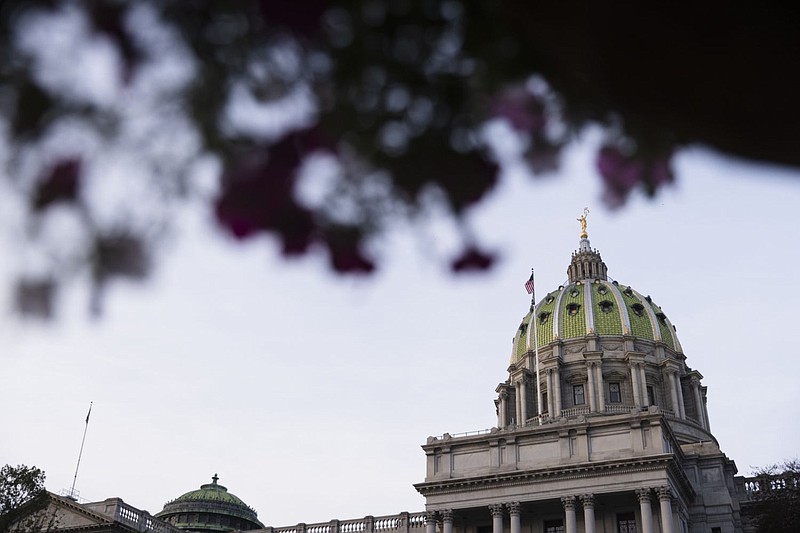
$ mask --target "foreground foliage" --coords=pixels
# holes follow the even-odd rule
[[[53,523],[53,518],[42,513],[48,502],[44,486],[45,476],[44,472],[35,467],[4,465],[0,471],[0,532],[13,531],[18,533],[47,531]]]
[[[754,474],[758,479],[758,490],[752,493],[753,499],[750,509],[750,517],[757,527],[758,533],[795,533],[800,531],[800,461],[795,459],[783,463],[774,465],[761,469]]]
[[[595,162],[608,205],[620,206],[635,189],[651,195],[673,179],[672,158],[684,146],[699,143],[739,157],[799,166],[796,124],[800,123],[796,79],[800,41],[787,7],[696,5],[689,14],[671,5],[588,3],[581,6],[551,2],[428,0],[239,0],[227,2],[131,0],[30,0],[0,3],[0,119],[11,191],[22,199],[20,222],[25,243],[16,303],[24,314],[49,316],[58,287],[67,279],[89,279],[97,302],[109,279],[147,277],[156,245],[163,240],[178,199],[195,198],[207,203],[221,228],[239,240],[271,234],[286,257],[322,251],[337,274],[366,274],[375,271],[380,259],[372,244],[391,227],[409,220],[424,225],[429,214],[447,213],[458,229],[461,245],[441,259],[455,272],[488,269],[496,258],[468,227],[469,209],[488,199],[510,157],[536,175],[557,169],[562,151],[590,125],[603,131]],[[203,171],[213,174],[218,184],[204,190],[192,178]],[[514,143],[514,155],[498,155]]]

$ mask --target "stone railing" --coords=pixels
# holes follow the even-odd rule
[[[404,512],[395,515],[375,517],[369,516],[360,519],[340,520],[332,520],[328,522],[309,524],[300,523],[294,526],[278,527],[269,527],[259,530],[253,530],[249,533],[370,533],[390,532],[403,533],[422,532],[425,527],[425,512],[412,513]]]
[[[605,404],[603,411],[591,412],[588,405],[567,408],[563,408],[559,417],[552,417],[546,412],[540,415],[536,415],[527,419],[524,426],[540,426],[556,422],[566,418],[575,418],[582,415],[628,414],[646,411],[663,414],[669,419],[681,421],[688,421],[697,424],[698,422],[693,419],[682,420],[674,414],[672,410],[655,405],[639,408],[629,404]],[[428,443],[435,441],[462,437],[484,435],[496,432],[499,428],[486,429],[456,433],[446,433],[437,437],[429,437]],[[520,427],[511,423],[508,428]]]
[[[604,413],[611,414],[630,414],[634,408],[632,405],[620,404],[610,404],[606,403],[604,407]]]
[[[760,492],[765,491],[778,491],[788,489],[796,489],[800,488],[800,476],[792,472],[787,474],[767,475],[752,477],[735,476],[734,480],[736,491],[740,501],[753,501]]]
[[[590,410],[589,411],[589,406],[581,406],[575,407],[562,409],[561,414],[562,417],[571,418],[576,417],[582,415],[589,414]]]
[[[138,531],[145,532],[168,533],[182,533],[182,531],[163,521],[155,518],[146,511],[141,511],[133,507],[126,504],[120,500],[115,501],[114,518],[115,521],[128,526]]]
[[[477,430],[457,433],[444,433],[443,435],[434,437],[435,436],[429,436],[427,440],[428,443],[439,441],[445,441],[454,438],[466,437],[484,435],[492,433],[497,431],[497,428],[492,428],[488,429]]]

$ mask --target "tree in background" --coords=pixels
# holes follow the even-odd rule
[[[43,471],[35,467],[4,465],[0,471],[0,532],[13,531],[18,533],[46,531],[53,527],[55,517],[42,512],[47,505],[48,501],[44,487],[45,475]]]
[[[748,514],[750,518],[756,526],[759,533],[795,533],[800,530],[800,462],[796,459],[757,470],[754,475],[758,480],[758,490],[752,492],[753,500],[749,507]]]
[[[239,240],[269,233],[287,258],[322,250],[337,274],[368,274],[381,261],[372,244],[392,227],[410,221],[423,227],[432,215],[447,214],[460,230],[461,247],[442,259],[455,272],[489,269],[497,257],[470,230],[469,213],[501,181],[503,165],[525,165],[533,176],[557,170],[561,151],[591,126],[603,132],[595,163],[609,206],[620,206],[634,189],[651,195],[673,179],[672,158],[683,146],[701,144],[738,157],[797,166],[799,39],[789,7],[692,5],[691,9],[668,4],[564,3],[481,0],[243,0],[229,1],[32,0],[0,3],[0,143],[8,175],[4,196],[20,199],[10,211],[25,244],[15,302],[24,315],[50,316],[58,286],[71,279],[90,279],[96,302],[110,279],[145,277],[180,199],[206,201],[222,229]],[[205,173],[217,180],[212,187],[201,187],[194,177]]]

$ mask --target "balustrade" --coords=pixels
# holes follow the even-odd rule
[[[321,523],[307,524],[304,529],[306,533],[373,533],[393,531],[402,532],[422,531],[425,527],[425,512],[417,513],[402,513],[394,515],[344,520],[340,521],[336,520]],[[300,533],[298,526],[269,528],[274,533]],[[331,524],[335,522],[339,524],[335,531]],[[253,530],[254,533],[260,530]]]
[[[115,505],[114,516],[114,520],[130,527],[138,531],[146,532],[167,533],[183,533],[178,529],[163,521],[153,518],[149,513],[140,511],[121,502],[117,501]]]

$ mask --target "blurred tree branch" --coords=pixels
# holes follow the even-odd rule
[[[800,41],[788,7],[708,4],[681,7],[670,4],[428,0],[311,0],[302,4],[281,0],[201,1],[33,0],[0,3],[0,105],[9,189],[25,201],[22,217],[27,239],[44,249],[24,271],[16,295],[22,313],[50,316],[59,284],[88,270],[98,296],[109,279],[145,277],[176,200],[199,196],[211,204],[221,227],[239,240],[265,233],[277,236],[286,257],[324,249],[335,272],[352,274],[371,273],[380,262],[368,245],[400,219],[417,218],[435,201],[462,227],[462,250],[448,260],[454,272],[489,269],[495,259],[465,228],[469,208],[484,201],[501,177],[502,160],[492,150],[504,140],[487,136],[487,123],[501,120],[519,141],[532,175],[557,169],[560,152],[589,125],[600,126],[605,136],[595,160],[609,206],[621,206],[634,189],[651,195],[673,179],[671,157],[684,146],[700,143],[736,157],[799,166],[797,81]],[[192,178],[197,162],[209,157],[219,162],[219,188],[212,199],[198,194]],[[304,193],[303,170],[313,157],[323,158],[329,178],[312,197]],[[124,173],[123,190],[136,180],[139,196],[124,194],[118,206],[101,193],[111,171]],[[75,228],[74,246],[49,250],[53,225]]]

